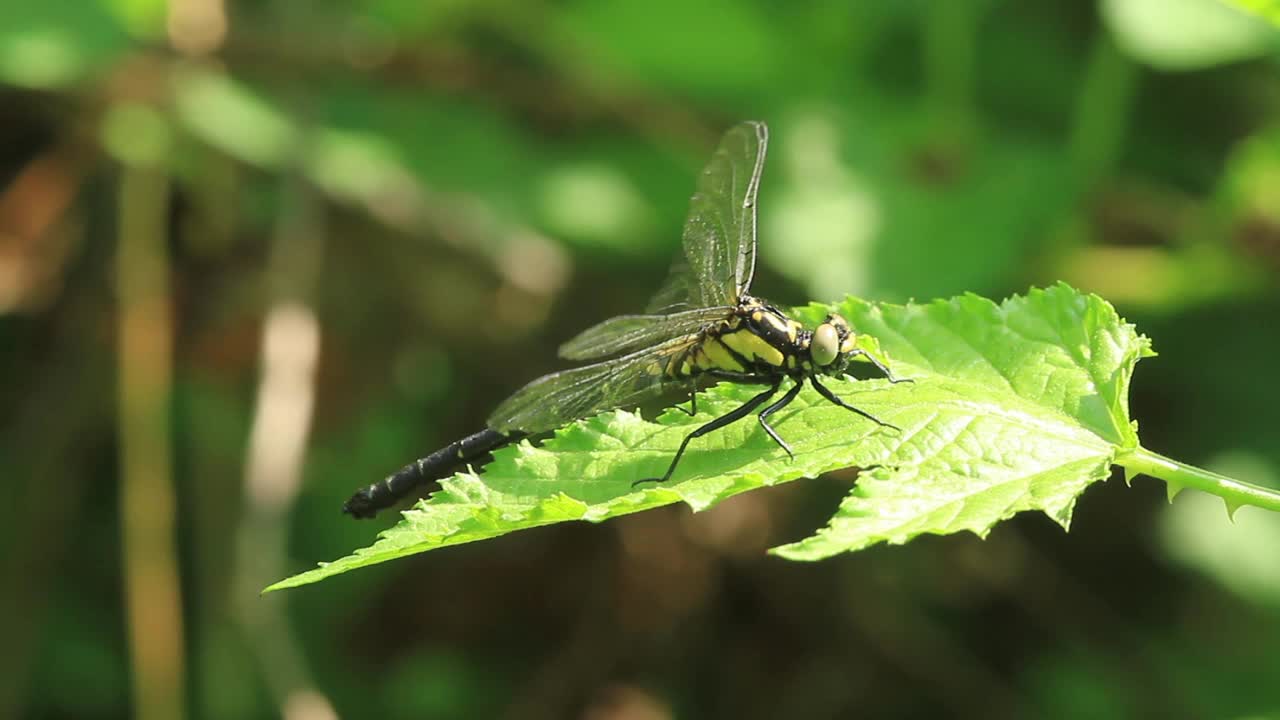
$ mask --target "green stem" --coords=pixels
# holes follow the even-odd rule
[[[1280,491],[1236,480],[1216,473],[1179,462],[1140,447],[1135,450],[1118,458],[1116,462],[1132,474],[1143,474],[1162,480],[1168,484],[1170,497],[1185,487],[1190,487],[1222,498],[1231,513],[1238,507],[1249,505],[1280,512]]]

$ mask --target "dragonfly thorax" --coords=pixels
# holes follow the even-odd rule
[[[700,341],[675,363],[668,366],[670,375],[686,377],[704,372],[721,372],[756,375],[805,375],[814,373],[835,374],[842,373],[854,348],[854,335],[847,322],[839,315],[831,314],[815,330],[809,330],[774,307],[748,296],[742,298],[729,316],[704,332]]]

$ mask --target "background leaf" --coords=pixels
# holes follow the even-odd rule
[[[1156,68],[1173,71],[1206,67],[1263,56],[1275,52],[1280,41],[1275,29],[1262,19],[1240,9],[1245,3],[1233,3],[1226,0],[1102,0],[1103,14],[1122,45],[1138,59]]]

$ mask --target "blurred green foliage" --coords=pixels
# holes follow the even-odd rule
[[[11,508],[0,542],[0,716],[111,718],[135,714],[138,667],[126,619],[121,505],[117,247],[124,185],[139,174],[160,179],[174,351],[170,422],[185,705],[192,718],[263,717],[329,705],[348,717],[1277,717],[1280,623],[1269,556],[1277,519],[1245,508],[1237,525],[1205,521],[1189,492],[1168,509],[1156,483],[1105,483],[1085,494],[1070,537],[1042,519],[1021,518],[983,540],[953,536],[800,566],[764,556],[763,548],[797,539],[831,513],[852,479],[846,474],[743,495],[704,514],[662,509],[607,524],[534,531],[365,571],[302,592],[256,597],[264,582],[370,542],[378,528],[339,517],[339,503],[353,488],[478,427],[495,403],[526,380],[555,367],[554,346],[593,321],[642,307],[674,253],[694,176],[722,129],[746,117],[769,121],[775,142],[761,193],[761,294],[784,305],[851,294],[895,301],[971,291],[996,298],[1061,279],[1108,298],[1162,350],[1135,377],[1133,406],[1146,446],[1266,484],[1280,475],[1273,314],[1280,310],[1280,81],[1274,28],[1220,0],[879,0],[855,3],[412,2],[408,0],[47,0],[0,3],[0,429]],[[288,302],[312,314],[320,333],[300,485],[295,494],[250,480],[251,437],[262,422],[264,325]]]

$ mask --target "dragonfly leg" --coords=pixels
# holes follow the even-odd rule
[[[803,386],[803,379],[799,379],[789,391],[781,398],[761,411],[757,417],[761,425],[769,436],[781,447],[785,450],[790,458],[794,460],[794,455],[790,447],[776,432],[768,423],[768,417],[792,402],[799,393]]]
[[[728,425],[750,414],[758,407],[770,399],[778,390],[782,380],[782,375],[771,381],[771,387],[753,397],[740,407],[701,426],[691,432],[684,438],[668,468],[661,478],[645,478],[632,483],[633,487],[645,482],[654,482],[663,483],[669,480],[673,474],[690,441]]]
[[[738,372],[713,369],[695,377],[694,386],[690,393],[690,409],[686,410],[679,405],[674,405],[677,409],[691,417],[696,416],[697,412],[696,398],[699,391],[705,389],[700,382],[701,378],[706,377],[746,384],[770,384],[774,382],[775,377],[743,372]]]
[[[695,376],[692,389],[689,396],[690,408],[686,413],[691,417],[696,416],[697,412],[697,394],[702,389],[700,381],[700,377]],[[676,408],[683,410],[678,404]]]
[[[696,403],[698,388],[696,387],[690,391],[689,396],[690,408],[686,409],[679,404],[674,405],[673,407],[683,413],[691,417],[696,416],[697,412]]]
[[[712,370],[703,375],[698,375],[694,382],[694,386],[690,393],[689,399],[690,403],[690,409],[686,409],[677,404],[675,408],[692,417],[697,415],[697,393],[703,389],[699,381],[703,377],[709,376],[718,379],[728,380],[739,383],[769,384],[773,382],[773,377],[752,374],[718,370]]]
[[[814,387],[825,399],[838,406],[847,409],[884,427],[887,427],[901,432],[901,429],[894,425],[883,421],[871,414],[847,403],[819,381],[816,376],[810,376],[810,380]]]
[[[899,378],[895,377],[891,370],[873,355],[861,349],[855,349],[850,353],[849,357],[861,356],[867,358],[884,376],[890,383],[894,384],[904,382],[915,382],[910,378]]]

